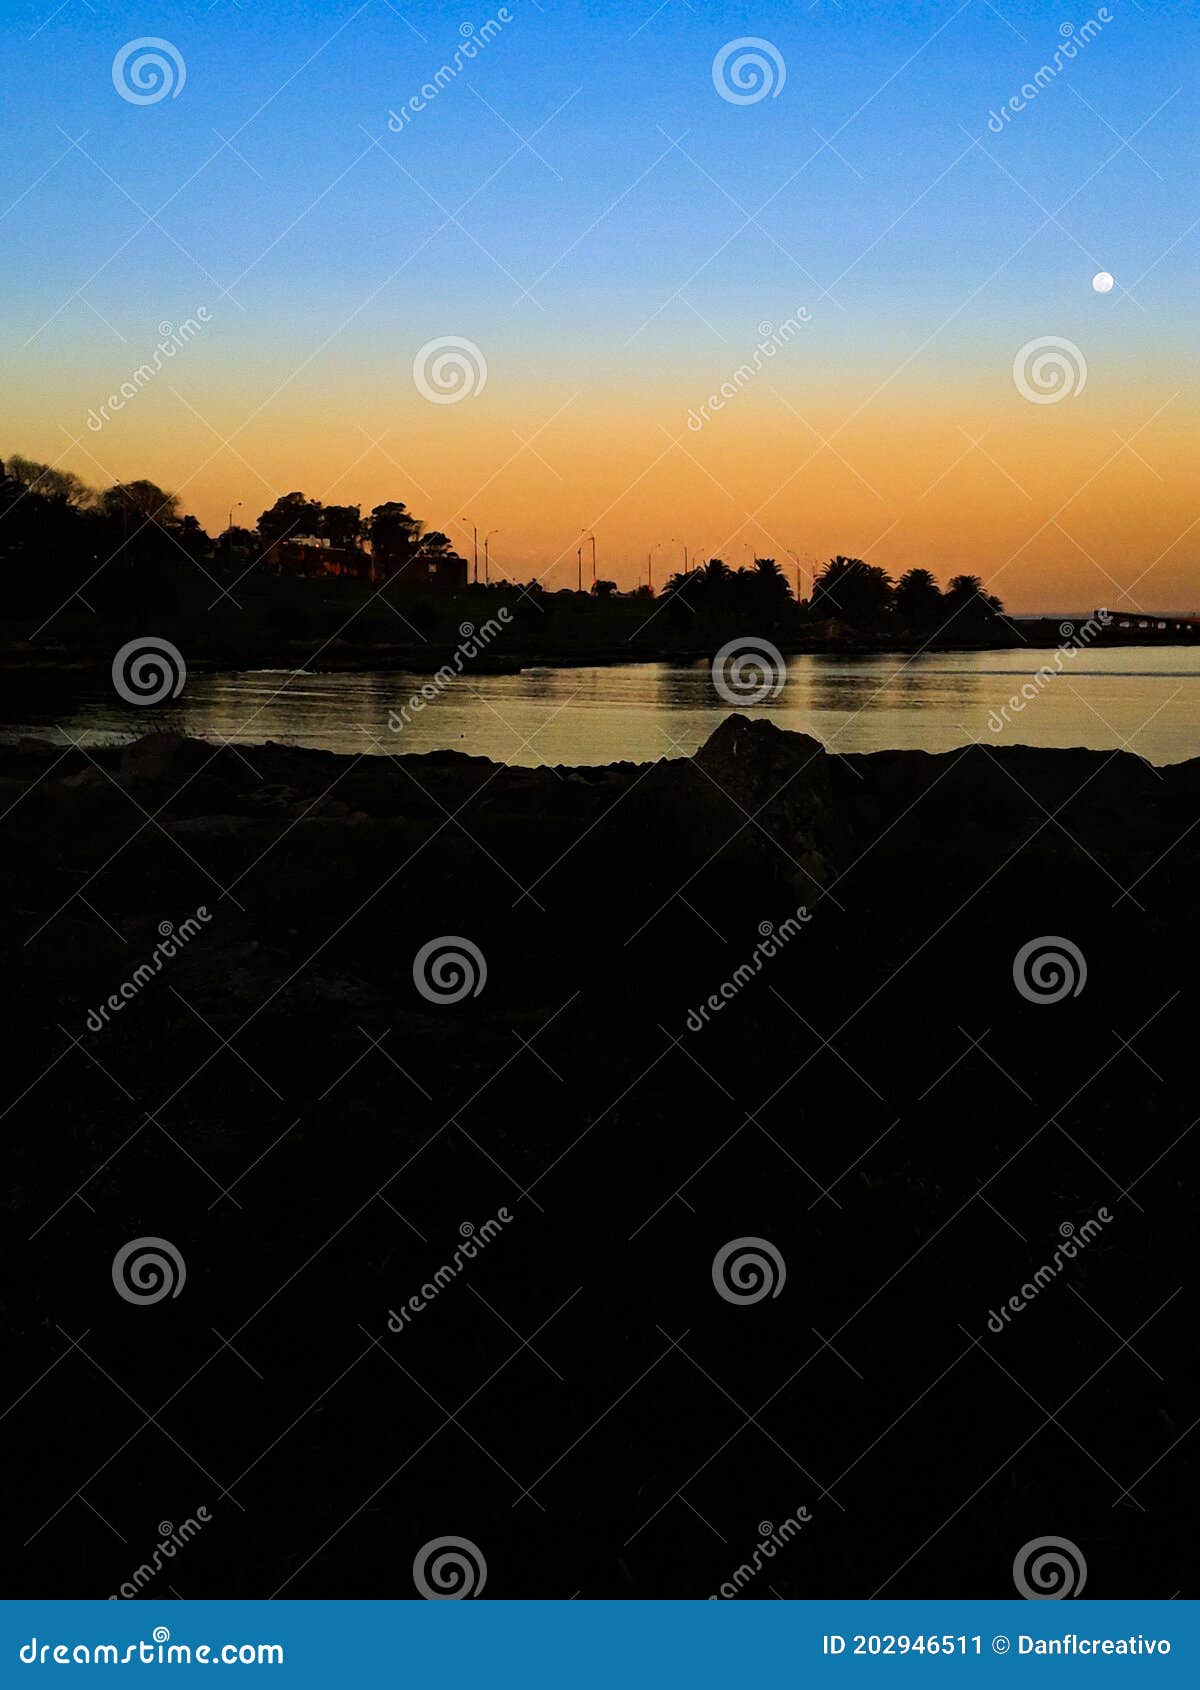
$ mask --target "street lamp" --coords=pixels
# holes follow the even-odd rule
[[[592,551],[592,583],[594,588],[597,577],[596,548],[596,539],[593,532],[581,529],[580,552],[583,542],[590,539]]]
[[[652,559],[654,550],[662,548],[663,542],[655,542],[648,552],[648,586],[651,593],[653,592]]]
[[[227,527],[227,531],[231,531],[233,526],[233,510],[243,507],[243,501],[239,500],[233,503],[230,507]]]
[[[477,526],[467,517],[461,516],[458,520],[465,526],[471,529],[473,536],[473,578],[474,584],[478,584],[478,533]]]
[[[788,555],[793,559],[795,567],[795,596],[798,605],[802,602],[801,583],[801,568],[799,555],[795,550],[788,548]]]
[[[485,534],[484,544],[485,584],[490,583],[489,564],[489,544],[491,536],[500,531],[497,527]]]

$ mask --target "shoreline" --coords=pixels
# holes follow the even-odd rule
[[[339,639],[310,649],[307,641],[186,656],[189,672],[212,674],[271,672],[346,674],[377,672],[432,674],[454,658],[456,647],[444,643],[406,644],[357,644]],[[532,669],[566,669],[616,667],[634,664],[661,664],[685,667],[711,661],[718,644],[708,642],[686,647],[598,647],[587,651],[528,648],[515,653],[481,653],[470,665],[476,674],[515,674]],[[856,638],[773,641],[782,657],[856,658],[893,655],[900,658],[993,652],[1035,652],[1059,650],[1063,639],[1032,635],[1026,640],[949,642],[863,637]],[[113,655],[106,644],[102,649],[0,648],[0,674],[91,674],[107,670]],[[1139,637],[1110,635],[1089,641],[1090,650],[1137,649],[1196,649],[1195,639],[1148,637],[1138,630]]]

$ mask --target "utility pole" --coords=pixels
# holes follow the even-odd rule
[[[596,540],[593,532],[581,528],[579,546],[577,550],[577,560],[581,551],[582,545],[585,541],[590,539],[592,551],[592,583],[594,587],[597,577],[596,552]],[[581,569],[580,567],[579,582],[579,590],[582,590],[581,581]]]
[[[465,517],[459,517],[460,522],[471,528],[473,535],[473,578],[474,584],[478,585],[478,533],[477,526]],[[485,564],[485,576],[486,574],[486,562]]]
[[[230,505],[226,534],[226,549],[227,557],[232,561],[233,551],[233,545],[232,534],[234,509],[242,507],[243,501],[239,500]]]

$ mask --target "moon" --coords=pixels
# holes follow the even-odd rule
[[[1092,287],[1098,294],[1108,294],[1114,287],[1114,277],[1106,271],[1101,271],[1092,278]]]

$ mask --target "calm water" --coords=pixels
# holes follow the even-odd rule
[[[267,739],[346,753],[450,748],[518,764],[596,764],[690,754],[732,709],[715,691],[707,663],[523,671],[517,675],[461,677],[398,732],[389,728],[389,712],[398,713],[427,677],[394,673],[292,676],[274,671],[189,676],[184,693],[173,705],[146,710],[125,706],[103,679],[39,682],[33,703],[24,681],[9,740],[21,732],[57,739],[61,731],[88,744],[109,743],[164,728],[207,739],[259,744]],[[988,723],[1054,653],[1018,651],[851,658],[793,656],[781,695],[746,712],[813,735],[838,752],[914,747],[938,752],[972,741],[1113,749],[1123,744],[1157,764],[1200,755],[1200,650],[1176,648],[1081,651],[997,732]]]

